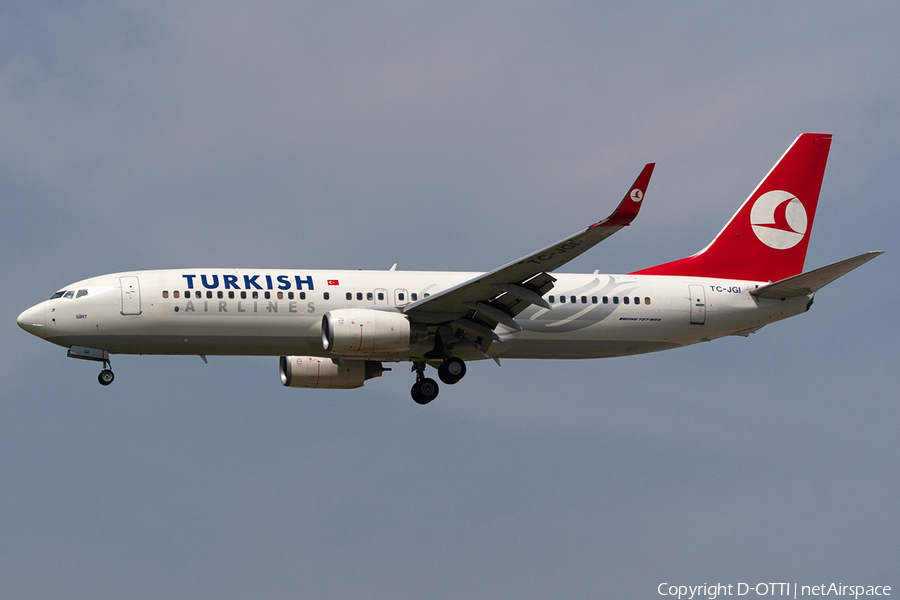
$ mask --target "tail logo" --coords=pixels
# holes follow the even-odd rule
[[[631,200],[637,203],[642,201],[643,193],[640,189],[636,188],[630,192],[630,196]]]
[[[750,220],[753,231],[760,241],[773,249],[784,250],[791,248],[800,242],[806,234],[808,225],[808,219],[806,211],[801,201],[788,191],[774,190],[761,195],[755,202],[750,213]]]

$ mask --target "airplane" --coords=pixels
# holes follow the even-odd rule
[[[441,382],[453,386],[466,375],[468,361],[491,359],[584,359],[632,355],[681,347],[730,335],[747,336],[768,324],[809,311],[816,291],[883,253],[871,251],[806,273],[802,272],[832,138],[830,134],[803,133],[791,145],[711,243],[692,256],[625,274],[555,273],[557,269],[630,224],[640,211],[655,163],[647,163],[612,214],[569,237],[489,272],[371,270],[183,269],[122,272],[90,278],[68,285],[18,316],[17,324],[31,334],[68,349],[67,356],[103,363],[98,382],[108,386],[113,380],[111,354],[199,355],[206,363],[208,355],[278,355],[281,381],[285,387],[354,389],[389,370],[383,363],[411,362],[416,379],[410,393],[416,403],[427,404],[438,396],[439,384],[425,373],[434,367]]]

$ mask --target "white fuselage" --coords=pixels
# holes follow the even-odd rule
[[[35,305],[20,317],[20,324],[34,334],[62,347],[81,346],[104,349],[113,354],[227,355],[331,355],[322,348],[322,316],[329,311],[360,306],[393,310],[471,279],[479,273],[461,272],[179,269],[117,273],[80,281],[64,288],[68,294]],[[496,331],[502,341],[491,344],[487,356],[474,347],[458,353],[462,359],[503,358],[569,359],[620,356],[656,351],[753,331],[768,324],[806,311],[813,295],[777,300],[757,298],[748,292],[763,283],[695,277],[555,273],[554,289],[543,296],[551,305],[551,310],[532,305],[516,317],[521,332],[499,324]],[[433,347],[433,341],[418,342],[402,353],[367,357],[373,360],[395,361],[419,359]]]

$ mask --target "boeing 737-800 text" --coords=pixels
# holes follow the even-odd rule
[[[116,273],[72,283],[18,316],[18,324],[30,333],[68,349],[69,357],[103,362],[100,384],[111,384],[110,354],[231,355],[280,355],[280,376],[284,386],[314,388],[356,388],[385,371],[383,363],[410,361],[417,375],[411,396],[422,405],[438,396],[438,382],[426,376],[426,366],[436,367],[440,381],[455,385],[466,373],[466,361],[505,358],[564,359],[613,357],[669,349],[730,335],[747,335],[770,323],[808,311],[817,290],[880,254],[873,251],[803,274],[803,268],[832,136],[808,133],[799,136],[712,242],[693,256],[623,275],[554,273],[560,267],[631,223],[640,209],[654,165],[646,165],[613,213],[577,234],[487,273],[447,272],[213,269],[197,268]]]

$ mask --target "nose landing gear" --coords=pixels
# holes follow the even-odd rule
[[[100,373],[98,377],[99,383],[104,386],[110,385],[114,379],[114,375],[111,369],[110,357],[109,352],[105,350],[77,346],[73,346],[68,349],[67,357],[98,362],[102,362],[104,368]]]
[[[110,385],[114,379],[114,374],[112,370],[108,368],[101,371],[98,377],[98,380],[101,385],[106,386]],[[105,364],[108,365],[108,363]]]

